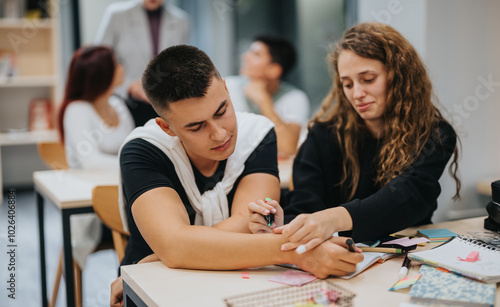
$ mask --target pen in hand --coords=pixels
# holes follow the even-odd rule
[[[274,221],[274,215],[273,213],[269,213],[269,214],[263,217],[266,219],[267,223],[268,226],[270,227]],[[266,198],[265,201],[272,201],[272,199],[270,198]]]
[[[349,238],[349,239],[346,240],[347,249],[351,252],[356,252],[355,248],[355,244],[353,240]]]
[[[403,262],[402,266],[399,272],[398,279],[399,281],[407,276],[411,261],[409,257],[408,259],[408,255],[406,252],[405,258]]]
[[[346,241],[347,249],[351,252],[356,252],[356,247],[354,241],[351,239],[347,239]],[[298,254],[304,254],[302,253],[306,252],[306,245],[301,245],[297,247],[295,251]]]

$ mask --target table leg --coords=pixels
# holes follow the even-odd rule
[[[123,282],[123,299],[124,307],[147,307],[147,306],[144,302],[130,287],[124,280]]]
[[[66,298],[68,307],[75,306],[75,296],[73,264],[72,248],[71,241],[71,234],[70,221],[71,211],[62,209],[62,215],[63,237],[64,264],[64,268],[66,288]]]
[[[41,194],[35,191],[37,207],[38,214],[39,232],[40,257],[41,282],[41,288],[42,307],[48,307],[47,292],[46,269],[45,250],[44,224],[44,200]]]

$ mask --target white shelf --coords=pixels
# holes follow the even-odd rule
[[[59,140],[58,134],[56,130],[47,130],[45,131],[18,132],[4,133],[0,133],[0,146],[6,146],[25,145],[36,144],[39,142],[58,142]]]
[[[51,75],[41,75],[39,76],[26,76],[4,77],[0,77],[0,88],[26,87],[51,87],[56,85],[56,80],[55,76]]]

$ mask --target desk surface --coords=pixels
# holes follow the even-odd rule
[[[82,207],[91,206],[92,189],[98,185],[117,185],[119,181],[117,171],[78,170],[51,170],[47,171],[38,171],[33,173],[33,177],[35,188],[43,195],[47,197],[57,206],[61,209],[75,208]]]
[[[170,269],[160,262],[142,264],[121,267],[123,279],[148,306],[225,306],[222,298],[280,287],[284,286],[267,280],[287,269],[275,266],[233,271],[214,271]],[[334,278],[333,282],[356,293],[353,306],[398,306],[403,302],[409,302],[409,289],[392,292],[387,290],[396,282],[402,260],[402,256],[387,261],[381,264],[375,264],[359,275],[349,280]],[[483,223],[484,217],[441,223],[406,229],[399,233],[415,235],[417,229],[436,228],[447,228],[457,233],[465,235],[471,230],[478,231],[483,230]],[[500,306],[500,288],[497,286],[496,305]],[[250,272],[250,279],[241,279],[241,272]],[[413,274],[418,272],[419,266],[412,266],[409,275]],[[435,244],[429,244],[432,248]]]

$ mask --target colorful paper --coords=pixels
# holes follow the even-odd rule
[[[409,237],[403,237],[405,238],[401,238],[385,242],[383,243],[386,244],[395,244],[407,247],[423,243],[429,242],[429,239],[425,237],[414,238],[410,239]]]
[[[272,277],[268,280],[270,281],[284,284],[294,286],[301,286],[305,284],[309,283],[317,279],[318,278],[309,273],[295,270],[288,270],[283,273]]]
[[[417,233],[418,236],[422,236],[428,238],[432,242],[444,242],[448,240],[449,238],[458,236],[457,234],[453,232],[448,229],[425,229],[421,230],[418,230]]]
[[[411,286],[417,282],[422,275],[423,274],[418,274],[418,275],[407,277],[396,282],[393,287],[388,290],[393,291],[402,289],[407,288]]]

